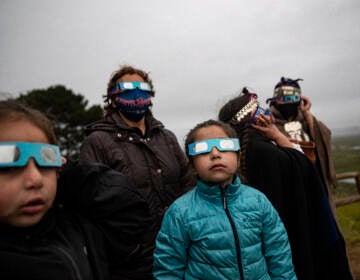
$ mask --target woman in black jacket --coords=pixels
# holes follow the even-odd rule
[[[137,257],[142,236],[151,222],[146,201],[142,195],[131,186],[123,175],[100,164],[81,163],[67,164],[60,173],[62,161],[53,130],[48,119],[39,112],[12,101],[0,101],[0,271],[0,279],[62,279],[74,279],[99,280],[108,279],[114,267],[114,261],[125,262]]]
[[[117,271],[114,275],[113,279],[152,279],[153,252],[155,245],[155,238],[160,226],[164,212],[174,200],[195,185],[195,180],[189,169],[186,157],[173,133],[164,127],[162,123],[154,117],[151,111],[152,100],[155,95],[151,79],[147,73],[139,69],[129,66],[124,66],[114,72],[110,79],[105,97],[105,117],[89,126],[86,131],[88,135],[81,148],[80,159],[103,163],[124,174],[136,189],[143,191],[149,204],[154,223],[147,233],[147,238],[151,241],[141,245],[142,254],[136,261],[129,263],[119,263]]]

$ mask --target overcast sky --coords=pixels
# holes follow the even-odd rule
[[[273,94],[273,88],[282,76],[305,79],[300,85],[304,94],[312,100],[312,113],[337,134],[342,127],[353,127],[352,131],[360,131],[360,76],[360,0],[216,0],[127,0],[92,1],[88,0],[33,0],[29,1],[11,0],[0,0],[0,93],[16,95],[37,88],[46,88],[53,85],[62,84],[76,93],[84,95],[91,105],[101,103],[109,77],[120,65],[129,64],[149,72],[153,80],[156,92],[153,109],[155,116],[177,135],[181,144],[187,131],[200,121],[217,117],[218,110],[226,101],[238,94],[243,86],[248,86],[258,94],[262,102]]]

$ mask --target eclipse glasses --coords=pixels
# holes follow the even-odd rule
[[[299,102],[301,98],[299,95],[290,95],[289,96],[285,96],[277,97],[276,100],[278,103],[290,103]]]
[[[112,95],[121,92],[121,91],[139,89],[145,91],[151,92],[152,90],[151,86],[149,83],[145,82],[120,82],[118,83],[117,83],[111,92]]]
[[[287,96],[280,96],[272,98],[267,99],[266,102],[267,103],[272,102],[276,102],[280,104],[289,103],[295,103],[300,101],[301,100],[301,96],[299,95],[289,95]]]
[[[300,101],[301,99],[301,90],[298,88],[291,86],[280,86],[274,90],[274,97],[267,100],[267,104],[269,101],[272,102],[274,101],[281,104],[286,103],[295,103]]]
[[[214,139],[208,139],[194,142],[188,145],[188,152],[190,156],[193,156],[201,154],[208,153],[215,147],[218,150],[222,152],[227,151],[239,151],[240,149],[239,140],[236,138],[216,138]]]
[[[25,142],[0,142],[0,168],[13,167],[21,167],[25,166],[28,162],[30,158],[34,158],[38,166],[43,167],[60,167],[62,164],[60,150],[58,146],[43,143]]]

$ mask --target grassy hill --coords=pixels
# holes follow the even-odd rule
[[[351,265],[355,278],[356,279],[360,279],[360,203],[358,202],[349,205],[338,207],[337,210],[338,219],[347,244],[348,252]],[[334,137],[332,142],[333,150],[332,149],[335,168],[337,173],[357,171],[360,172],[360,135],[350,136]],[[356,189],[355,184],[351,182],[351,180],[340,181],[337,189],[335,193],[335,197],[342,197],[354,194],[356,193]]]
[[[354,146],[360,146],[360,135],[350,135],[348,136],[333,136],[332,140],[332,144],[336,146],[339,146],[344,145],[349,147]]]

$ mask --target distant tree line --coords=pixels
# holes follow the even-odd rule
[[[76,94],[71,90],[62,85],[55,85],[45,89],[34,89],[29,91],[25,94],[20,94],[20,96],[15,99],[34,108],[39,110],[45,114],[52,120],[62,153],[62,155],[70,159],[75,159],[78,157],[80,147],[84,138],[84,132],[86,125],[99,119],[103,116],[103,108],[99,105],[94,105],[87,109],[88,101],[80,94]]]

